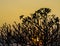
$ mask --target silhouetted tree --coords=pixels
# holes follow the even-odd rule
[[[30,20],[28,19],[28,17],[22,18],[22,22],[24,26],[23,27],[25,26],[25,30],[27,28],[28,31],[27,32],[29,32],[29,30],[31,30],[30,32],[31,32],[31,35],[32,37],[30,37],[32,41],[35,39],[36,40],[38,36],[39,41],[42,40],[44,46],[48,46],[49,43],[52,46],[52,45],[56,39],[57,40],[58,32],[59,31],[59,18],[58,17],[55,17],[55,15],[48,15],[49,12],[51,12],[51,9],[48,8],[42,8],[38,10],[34,14],[31,15]],[[37,42],[37,41],[34,41],[34,43],[36,44],[35,42]],[[32,38],[35,38],[32,40]],[[30,28],[30,29],[29,28]],[[53,43],[52,42],[53,42]],[[57,46],[57,45],[56,46]]]
[[[60,29],[60,19],[54,15],[49,15],[48,13],[52,12],[51,11],[51,9],[47,8],[42,8],[40,9],[36,11],[34,11],[36,12],[30,15],[31,16],[24,17],[24,15],[21,15],[20,17],[20,21],[21,19],[22,23],[18,23],[14,22],[15,23],[11,26],[10,24],[5,24],[7,23],[3,24],[3,25],[0,29],[0,43],[4,45],[3,46],[13,46],[14,43],[18,44],[16,45],[19,46],[17,45],[25,46],[29,46],[27,45],[32,46],[42,46],[40,45],[45,46],[59,46],[60,42],[59,44],[60,36],[59,29],[60,31],[59,27]],[[8,45],[6,45],[6,44],[7,44]],[[10,45],[11,44],[13,45]]]

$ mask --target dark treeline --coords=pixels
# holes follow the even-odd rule
[[[24,17],[24,15],[21,15],[20,17],[20,21],[21,19],[22,23],[16,23],[15,21],[13,25],[8,24],[4,23],[6,24],[2,24],[4,25],[0,27],[0,46],[20,46],[18,45],[23,46],[60,46],[60,19],[53,14],[51,14],[53,15],[47,14],[51,12],[51,9],[47,8],[42,8],[40,9],[36,11],[34,11],[36,12],[30,15],[31,16]]]

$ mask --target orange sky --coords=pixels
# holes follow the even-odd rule
[[[32,13],[34,13],[34,11],[38,9],[43,7],[47,7],[52,9],[52,12],[50,13],[56,14],[56,16],[60,17],[60,0],[0,0],[0,27],[4,22],[5,24],[5,22],[9,24],[13,24],[14,21],[19,22],[20,22],[19,17],[20,15],[24,14],[26,16]]]

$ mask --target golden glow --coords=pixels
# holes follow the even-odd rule
[[[39,38],[37,36],[37,41],[39,41]]]
[[[55,14],[60,17],[60,0],[0,0],[0,26],[4,23],[6,22],[12,24],[14,22],[12,21],[21,22],[19,20],[19,16],[23,14],[26,16],[32,13],[34,13],[34,11],[38,9],[43,7],[47,7],[52,9],[52,13]]]

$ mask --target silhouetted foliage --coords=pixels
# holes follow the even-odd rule
[[[21,19],[22,23],[16,23],[15,21],[13,25],[7,24],[5,22],[5,25],[4,23],[2,27],[0,27],[0,44],[3,44],[2,45],[3,46],[15,46],[13,44],[17,45],[18,46],[18,45],[25,46],[60,46],[60,19],[54,15],[49,15],[48,13],[52,12],[51,11],[51,9],[47,8],[42,8],[38,10],[35,12],[36,13],[29,15],[31,16],[24,17],[24,15],[21,15],[20,17],[20,21]],[[16,43],[17,44],[15,44],[15,43]],[[0,45],[0,46],[1,46],[1,45]]]

